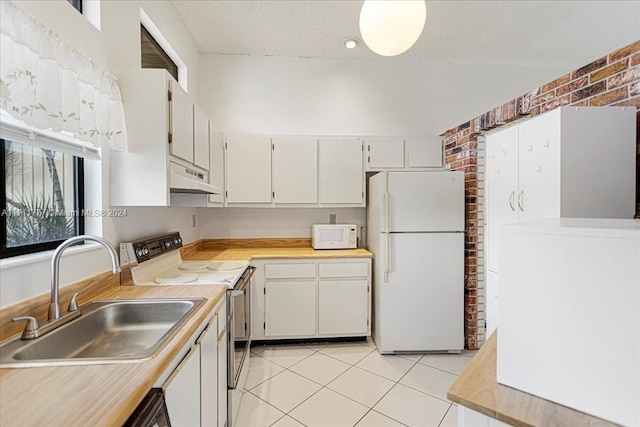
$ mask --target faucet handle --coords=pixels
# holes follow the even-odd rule
[[[72,298],[68,306],[67,312],[71,312],[79,310],[79,308],[77,302],[78,293],[76,292],[72,297]]]
[[[13,318],[12,319],[13,322],[23,321],[27,321],[25,328],[22,335],[22,339],[29,339],[37,337],[38,335],[39,324],[36,318],[32,316],[22,316]]]

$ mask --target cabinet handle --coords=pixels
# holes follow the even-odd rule
[[[550,146],[550,139],[547,139],[545,143],[544,142],[544,147],[547,148],[551,147]]]
[[[524,190],[523,190],[519,193],[518,198],[518,204],[519,208],[523,213],[524,209]]]
[[[510,195],[509,199],[509,203],[511,210],[515,212],[514,200],[515,198],[515,190],[513,190]]]
[[[529,152],[532,152],[533,150],[533,146],[529,146],[528,149]]]

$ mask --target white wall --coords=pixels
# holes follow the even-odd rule
[[[359,228],[366,225],[366,208],[361,208],[217,208],[213,209],[198,209],[202,238],[263,238],[282,237],[311,238],[311,225],[317,223],[329,223],[329,214],[337,214],[336,223],[356,224]]]
[[[400,135],[433,137],[478,115],[562,74],[562,69],[558,67],[537,68],[514,65],[489,66],[393,59],[381,60],[358,60],[303,58],[208,54],[200,57],[200,104],[224,133],[236,133],[350,135]]]
[[[53,30],[79,50],[113,72],[140,67],[140,7],[144,9],[188,67],[188,90],[192,99],[197,100],[198,92],[198,53],[186,30],[175,14],[173,7],[169,2],[136,0],[122,1],[100,1],[101,31],[97,30],[65,0],[49,0],[45,1],[23,0],[15,3],[47,27]],[[86,232],[103,236],[117,247],[120,242],[170,231],[179,231],[186,243],[200,238],[198,229],[192,227],[192,215],[196,213],[196,209],[166,208],[128,208],[126,217],[88,221]],[[50,290],[50,260],[52,251],[37,254],[0,260],[0,308]],[[109,258],[105,251],[94,246],[89,248],[73,248],[61,263],[61,286],[75,282],[110,269]],[[87,161],[85,165],[87,208],[100,209],[109,208],[109,151],[103,153],[103,161],[98,163]]]

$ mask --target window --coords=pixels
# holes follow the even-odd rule
[[[83,13],[82,2],[82,0],[67,0],[71,5],[81,13]]]
[[[146,29],[142,24],[141,27],[141,46],[142,68],[153,68],[166,69],[178,82],[178,67]]]
[[[0,198],[1,218],[0,237],[1,241],[0,258],[53,249],[67,238],[84,233],[84,220],[83,215],[84,203],[83,158],[45,148],[39,148],[5,139],[0,139],[0,165],[2,169],[0,187]]]

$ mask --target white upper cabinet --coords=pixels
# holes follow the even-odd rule
[[[208,171],[210,168],[210,158],[209,154],[210,148],[210,132],[209,128],[210,124],[209,120],[202,110],[197,105],[193,105],[193,126],[194,130],[193,147],[193,163],[197,166]]]
[[[407,155],[407,164],[408,168],[441,168],[443,165],[443,141],[439,138],[433,138],[429,139],[423,138],[412,138],[405,140]]]
[[[318,200],[318,167],[317,140],[313,137],[273,137],[272,142],[273,184],[273,199],[275,204],[316,204]]]
[[[364,138],[366,157],[366,171],[373,171],[389,169],[404,169],[405,161],[404,139],[400,138],[379,138],[373,137],[371,138]]]
[[[165,69],[141,69],[121,73],[118,77],[122,94],[128,137],[128,152],[111,151],[110,156],[110,205],[115,206],[168,206],[172,204],[170,193],[170,171],[187,171],[204,183],[208,182],[209,152],[208,120],[198,108],[194,109],[194,105],[190,98]],[[206,205],[206,196],[201,197],[202,206]]]
[[[443,167],[443,141],[439,138],[413,138],[391,137],[365,137],[366,165],[366,171],[405,170],[428,170],[439,169]]]
[[[271,162],[271,138],[263,136],[245,135],[235,135],[226,137],[226,193],[227,203],[242,203],[253,204],[264,203],[271,204],[272,198],[271,177],[272,173]]]
[[[224,189],[225,187],[224,147],[224,140],[222,132],[210,121],[209,131],[210,149],[210,172],[209,176],[211,184],[218,188]],[[224,194],[209,195],[209,207],[218,207],[223,205],[224,201]]]
[[[170,130],[171,134],[169,147],[171,154],[188,162],[193,162],[194,150],[193,111],[193,104],[184,90],[174,81],[169,80],[170,96]]]
[[[363,142],[357,138],[327,138],[319,140],[320,194],[320,203],[327,205],[350,205],[365,206],[364,187],[365,178],[364,169]]]

